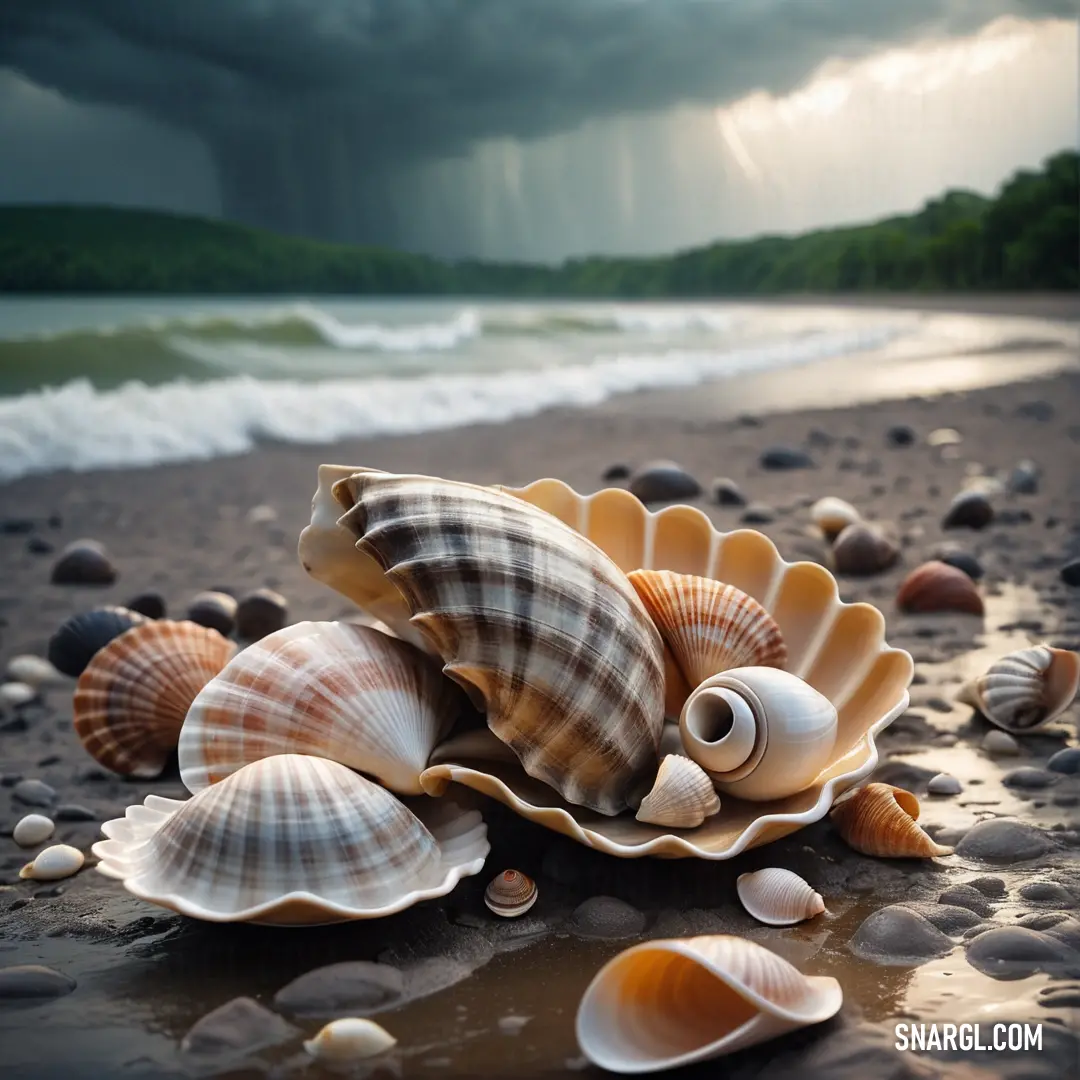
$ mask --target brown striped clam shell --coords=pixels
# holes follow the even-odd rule
[[[520,917],[534,906],[538,897],[538,891],[535,881],[518,870],[508,869],[497,875],[487,886],[484,895],[485,905],[495,914],[504,918]]]
[[[958,612],[980,616],[984,614],[984,604],[975,584],[967,574],[955,567],[933,559],[921,565],[909,574],[899,588],[896,599],[897,605],[901,610],[916,613]]]

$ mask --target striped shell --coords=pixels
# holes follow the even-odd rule
[[[1041,645],[1011,653],[992,664],[985,673],[966,685],[958,696],[960,700],[974,707],[993,723],[1007,731],[1020,733],[1036,729],[1059,716],[1075,699],[1080,681],[1080,655],[1072,651]]]
[[[508,918],[521,916],[533,907],[538,897],[538,891],[535,881],[520,871],[509,869],[496,876],[487,886],[484,896],[485,905],[495,914],[501,917]]]
[[[800,876],[783,868],[772,867],[740,875],[737,880],[736,887],[739,898],[747,912],[760,922],[774,926],[788,926],[812,918],[825,911],[825,904],[821,896]]]
[[[609,961],[592,980],[579,1005],[575,1029],[581,1050],[592,1063],[610,1071],[623,1074],[653,1072],[719,1057],[829,1019],[841,1009],[843,995],[839,983],[831,977],[804,976],[790,963],[763,946],[743,938],[719,935],[682,939],[657,940],[633,946]]]
[[[674,573],[666,570],[636,570],[627,575],[660,632],[665,645],[665,713],[677,718],[692,689],[705,680],[728,669],[750,666],[785,667],[787,650],[777,623],[758,602],[737,588],[708,578]]]
[[[444,671],[462,685],[486,713],[489,728],[513,750],[527,773],[554,788],[570,802],[612,816],[631,805],[639,780],[655,768],[663,719],[663,654],[660,636],[626,577],[602,551],[550,515],[508,495],[485,488],[431,478],[360,471],[334,485],[335,496],[350,508],[340,523],[357,537],[357,548],[379,564],[407,602],[413,624],[445,663]]]
[[[109,838],[92,846],[101,873],[121,880],[131,894],[192,917],[217,922],[253,921],[274,924],[324,923],[390,915],[419,901],[450,892],[461,877],[478,873],[489,850],[485,828],[477,812],[458,813],[430,830],[393,795],[336,762],[304,755],[280,755],[256,761],[184,802],[149,795],[143,804],[129,807],[124,818],[106,822],[101,831]]]
[[[241,651],[194,699],[179,737],[180,776],[190,791],[197,792],[253,761],[276,754],[299,753],[328,758],[377,778],[390,789],[404,794],[421,794],[418,778],[434,746],[468,704],[459,687],[443,676],[436,661],[413,647],[370,628],[335,622],[302,622],[274,632]]]
[[[686,756],[670,754],[661,762],[655,783],[647,796],[642,800],[635,818],[641,822],[678,828],[694,828],[720,810],[720,802],[711,779],[700,766]]]
[[[101,764],[117,773],[144,778],[159,776],[175,746],[188,708],[204,685],[223,668],[235,649],[233,644],[213,630],[188,622],[160,620],[138,624],[108,643],[94,655],[79,678],[74,695],[74,727],[87,751]]]
[[[952,854],[953,848],[939,845],[916,823],[921,808],[915,795],[903,789],[882,783],[870,783],[834,807],[831,817],[841,836],[850,847],[866,855],[889,858],[930,858]]]

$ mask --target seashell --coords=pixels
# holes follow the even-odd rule
[[[55,829],[55,824],[49,817],[40,814],[32,813],[26,815],[17,822],[12,831],[12,838],[19,847],[35,847],[51,837]]]
[[[442,675],[437,662],[414,647],[367,627],[334,622],[301,622],[275,632],[238,653],[193,699],[179,736],[180,777],[191,792],[199,792],[253,761],[282,753],[307,754],[328,758],[377,778],[391,790],[405,794],[422,794],[418,779],[434,747],[468,705],[462,690]]]
[[[667,1069],[724,1055],[829,1019],[840,1010],[843,998],[840,984],[831,977],[805,976],[788,962],[758,943],[727,934],[683,939],[656,940],[632,946],[607,963],[593,979],[581,999],[576,1020],[576,1036],[584,1055],[594,1064],[616,1073],[642,1073]]]
[[[257,641],[281,629],[286,625],[288,610],[287,601],[278,593],[266,588],[261,588],[245,595],[236,606],[235,615],[235,635],[240,641],[249,642]]]
[[[904,611],[917,613],[957,612],[982,616],[984,612],[983,601],[970,577],[960,569],[933,559],[919,566],[908,575],[899,588],[896,599],[897,606]]]
[[[426,477],[360,471],[334,485],[335,496],[350,508],[340,522],[358,537],[357,547],[374,558],[408,602],[412,625],[420,629],[445,663],[444,671],[463,686],[487,715],[488,727],[515,752],[526,772],[554,788],[568,801],[611,816],[626,808],[640,779],[655,767],[663,719],[663,651],[660,636],[627,578],[602,551],[552,516],[500,491]]]
[[[83,853],[76,848],[63,844],[49,846],[38,854],[32,862],[25,865],[18,874],[21,879],[48,881],[60,880],[74,875],[83,866],[85,859]]]
[[[845,527],[835,539],[832,549],[833,562],[839,573],[850,575],[867,575],[874,574],[889,568],[899,559],[900,548],[878,528],[868,523],[856,522]]]
[[[831,542],[850,525],[860,521],[861,517],[857,509],[848,502],[835,496],[825,496],[813,504],[810,510],[810,517],[827,539]]]
[[[238,605],[236,599],[226,593],[218,591],[205,591],[196,595],[188,606],[185,619],[199,625],[213,629],[223,636],[227,637],[232,634]]]
[[[117,571],[108,556],[103,545],[96,541],[88,539],[80,539],[66,546],[53,566],[51,573],[52,584],[107,585],[112,584],[117,576]]]
[[[981,747],[986,753],[992,756],[1020,756],[1020,746],[1016,739],[1006,732],[995,728],[987,733],[982,740]]]
[[[1011,653],[992,664],[986,672],[962,688],[957,700],[972,706],[994,724],[1007,731],[1020,733],[1036,729],[1059,716],[1075,699],[1080,682],[1080,655],[1072,651],[1041,645]]]
[[[958,445],[963,441],[962,435],[954,429],[950,428],[941,428],[931,431],[927,437],[927,445],[934,447],[940,447]]]
[[[760,922],[773,926],[788,926],[814,917],[826,911],[823,899],[803,878],[788,870],[774,867],[740,875],[735,883],[739,898],[747,912]]]
[[[101,873],[121,880],[131,894],[186,915],[214,922],[254,921],[275,924],[324,923],[388,915],[453,889],[461,877],[478,873],[490,848],[479,812],[460,812],[431,829],[386,790],[333,761],[310,756],[287,754],[257,760],[184,802],[149,795],[142,805],[129,806],[125,818],[107,822],[101,829],[108,839],[94,845]]]
[[[660,633],[665,645],[665,713],[677,717],[692,688],[712,676],[732,668],[751,666],[785,666],[787,650],[776,622],[758,602],[737,588],[711,579],[666,571],[638,570],[627,575]]]
[[[496,915],[507,918],[522,916],[533,907],[538,897],[538,890],[535,882],[526,875],[516,870],[510,869],[499,874],[488,885],[484,894],[485,905]]]
[[[70,679],[61,672],[47,659],[31,654],[21,654],[12,658],[8,663],[5,670],[7,679],[29,685],[37,691],[70,686]]]
[[[720,802],[711,779],[699,765],[686,756],[670,754],[662,761],[653,787],[641,802],[635,819],[641,822],[680,828],[693,828],[720,810]]]
[[[342,1064],[364,1060],[384,1053],[397,1044],[397,1039],[371,1019],[346,1017],[332,1021],[324,1026],[312,1039],[303,1041],[304,1048],[310,1056],[319,1061]]]
[[[0,707],[16,709],[36,699],[39,695],[35,688],[25,683],[16,681],[0,683]]]
[[[145,616],[146,618],[155,620],[165,618],[167,610],[165,600],[159,593],[153,592],[139,593],[124,606],[129,610]]]
[[[187,710],[202,687],[225,666],[235,647],[217,632],[190,622],[159,620],[138,624],[99,650],[79,677],[73,701],[75,729],[87,751],[101,764],[115,772],[145,778],[159,776],[176,744]]]
[[[833,807],[831,817],[841,836],[850,847],[866,855],[890,858],[929,858],[951,854],[954,849],[938,845],[916,823],[920,810],[918,799],[909,791],[888,784],[870,783]]]
[[[837,734],[838,714],[831,702],[799,677],[776,668],[744,666],[705,680],[689,697],[680,716],[680,732],[687,755],[704,768],[722,792],[753,801],[785,798],[811,785],[830,760]]]
[[[63,623],[50,639],[47,652],[48,661],[60,672],[73,678],[78,678],[96,653],[111,641],[134,626],[147,621],[142,615],[122,607],[108,606],[74,615]]]
[[[942,521],[942,528],[968,527],[977,530],[984,528],[994,519],[994,509],[985,488],[983,486],[961,491],[952,501]]]

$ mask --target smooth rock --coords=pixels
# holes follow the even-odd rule
[[[602,480],[606,482],[614,482],[624,480],[631,476],[632,471],[628,465],[621,463],[615,463],[605,469],[602,475]]]
[[[589,899],[578,906],[570,916],[569,927],[575,935],[582,938],[615,940],[634,937],[642,933],[646,924],[646,916],[637,909],[621,900],[606,896],[597,896]]]
[[[128,602],[125,606],[130,610],[154,620],[163,619],[166,615],[167,607],[164,598],[157,592],[146,592],[139,594]]]
[[[30,554],[41,555],[52,554],[55,550],[54,544],[39,536],[32,536],[27,540],[26,549]]]
[[[237,604],[235,599],[223,591],[206,591],[195,596],[187,610],[184,618],[216,631],[227,637],[232,633],[235,623]]]
[[[1047,769],[1054,772],[1069,775],[1080,773],[1080,747],[1068,747],[1057,752],[1050,758],[1047,764]]]
[[[1032,826],[1010,819],[993,819],[977,823],[964,835],[956,846],[956,853],[962,857],[996,862],[1009,863],[1024,861],[1040,856],[1051,850],[1053,845],[1044,832]]]
[[[756,502],[747,507],[740,517],[741,524],[769,524],[775,520],[776,514],[773,508],[763,503]]]
[[[56,809],[53,815],[56,821],[73,822],[83,822],[100,820],[102,816],[79,804],[63,804]]]
[[[18,782],[13,789],[13,797],[16,801],[29,806],[45,807],[52,806],[57,798],[57,792],[49,785],[38,779],[26,779]]]
[[[971,880],[966,884],[976,889],[985,896],[992,898],[1003,898],[1008,894],[1005,882],[1002,878],[995,876],[982,876]]]
[[[390,965],[364,961],[348,961],[315,969],[299,976],[276,993],[273,1000],[274,1007],[289,1015],[318,1018],[329,1018],[370,1015],[395,1005],[404,992],[404,976],[400,970]]]
[[[1059,1008],[1080,1009],[1080,985],[1053,985],[1042,988],[1039,992],[1036,1000],[1039,1005],[1046,1008]]]
[[[1000,757],[1019,756],[1020,752],[1020,746],[1017,740],[1007,732],[997,729],[988,732],[984,737],[981,744],[983,751],[992,756]]]
[[[19,709],[33,701],[38,697],[38,692],[34,687],[22,682],[13,681],[0,684],[0,709]]]
[[[267,504],[259,504],[249,509],[245,515],[245,519],[248,524],[253,525],[269,524],[274,522],[278,519],[278,514],[275,508]]]
[[[77,540],[65,548],[53,566],[51,573],[52,584],[73,585],[110,585],[116,580],[117,571],[108,556],[103,545],[93,540]]]
[[[39,814],[28,814],[17,822],[12,831],[12,838],[18,846],[28,848],[37,846],[52,836],[55,829],[55,823],[50,818]]]
[[[927,784],[928,794],[940,796],[949,796],[956,795],[962,792],[963,788],[958,779],[950,774],[940,773],[930,779]]]
[[[297,1028],[248,997],[238,997],[207,1014],[197,1021],[184,1037],[180,1046],[182,1053],[200,1056],[246,1054],[293,1039],[300,1034]]]
[[[1061,909],[1075,907],[1076,902],[1071,892],[1062,885],[1056,882],[1046,881],[1030,882],[1019,889],[1020,898],[1033,902],[1051,904],[1055,907]]]
[[[671,501],[681,499],[694,498],[702,494],[702,489],[697,480],[676,463],[668,461],[659,461],[648,464],[634,474],[630,479],[628,487],[631,493],[644,503]]]
[[[770,470],[789,470],[814,467],[814,463],[811,457],[804,451],[796,448],[780,446],[767,448],[759,457],[759,463],[762,468]]]
[[[287,602],[283,596],[273,590],[262,588],[245,595],[236,606],[235,617],[235,633],[237,638],[244,642],[254,642],[286,626],[288,611]]]
[[[938,898],[938,902],[944,905],[950,905],[965,908],[982,917],[989,917],[992,912],[992,908],[985,895],[977,888],[969,884],[957,884],[945,890]]]
[[[1062,581],[1067,585],[1071,587],[1075,587],[1080,586],[1080,558],[1067,563],[1061,568],[1060,575]]]
[[[954,429],[950,428],[939,428],[930,432],[926,439],[927,445],[935,448],[958,445],[963,441],[962,435]]]
[[[76,987],[76,980],[47,966],[28,964],[30,965],[16,965],[0,968],[0,1001],[35,999],[51,999],[64,996],[72,992]]]
[[[1025,766],[1010,771],[1002,777],[1002,782],[1005,786],[1025,790],[1040,790],[1060,782],[1061,776],[1044,769]]]
[[[965,491],[956,496],[950,505],[942,521],[942,527],[947,529],[965,527],[978,530],[986,527],[994,518],[993,507],[986,495],[978,491]]]
[[[32,654],[21,654],[12,658],[6,666],[6,677],[11,680],[22,682],[39,690],[62,687],[67,688],[72,686],[71,680],[61,672],[46,658]]]
[[[935,556],[937,560],[960,570],[974,581],[980,581],[984,575],[984,569],[976,557],[962,550],[945,548],[939,551]]]
[[[1042,421],[1047,421],[1053,419],[1055,412],[1054,407],[1048,402],[1040,400],[1021,403],[1015,410],[1016,416]]]
[[[956,936],[983,922],[984,917],[965,906],[961,906],[946,902],[916,901],[904,901],[899,905],[920,915],[947,936]]]
[[[889,427],[885,433],[885,443],[890,447],[897,448],[911,446],[916,442],[916,434],[913,428],[905,424],[897,424]]]
[[[528,1023],[533,1018],[525,1016],[511,1016],[500,1017],[497,1022],[499,1029],[503,1034],[512,1035],[517,1035]]]
[[[1050,972],[1063,969],[1070,961],[1080,959],[1066,945],[1038,931],[1016,926],[995,928],[979,935],[966,948],[967,961],[976,969],[996,979],[1007,981],[1025,978],[1039,971]]]
[[[950,951],[953,945],[950,939],[921,914],[904,906],[894,905],[876,911],[864,920],[849,944],[850,950],[859,957],[886,963],[925,959],[943,955]]]
[[[29,518],[6,518],[0,520],[0,533],[7,535],[24,535],[32,532],[35,526],[34,520]]]
[[[1037,494],[1041,471],[1036,463],[1030,460],[1025,460],[1018,463],[1011,472],[1006,485],[1007,490],[1015,494]]]
[[[736,507],[745,506],[748,501],[735,481],[728,478],[716,478],[711,485],[712,501],[719,505]]]

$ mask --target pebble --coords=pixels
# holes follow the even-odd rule
[[[989,917],[993,911],[985,895],[977,888],[969,884],[959,884],[950,887],[941,894],[938,899],[939,903],[965,908],[982,917]]]
[[[20,819],[12,829],[12,838],[17,845],[28,848],[37,846],[52,836],[55,829],[55,824],[50,818],[39,814],[29,814]]]
[[[965,883],[976,889],[985,896],[993,898],[1003,898],[1008,894],[1004,879],[996,876],[982,876]]]
[[[747,499],[736,482],[728,478],[717,478],[712,482],[711,489],[712,500],[718,505],[739,507],[747,505]]]
[[[1057,752],[1050,758],[1047,764],[1047,769],[1059,773],[1070,775],[1080,773],[1080,747],[1068,747]]]
[[[76,980],[60,972],[46,966],[32,965],[16,965],[0,968],[0,1000],[39,999],[51,999],[64,996],[72,992],[76,987]]]
[[[11,535],[24,535],[33,531],[35,524],[33,520],[28,518],[5,518],[0,521],[0,533]]]
[[[45,658],[31,654],[22,654],[12,658],[6,668],[6,675],[8,679],[25,683],[39,690],[60,687],[69,687],[72,683]]]
[[[27,540],[26,547],[27,553],[38,555],[52,554],[55,550],[54,544],[43,538],[38,536],[32,536]]]
[[[1052,405],[1046,401],[1036,400],[1020,404],[1014,412],[1018,416],[1043,421],[1048,421],[1054,417],[1055,411]]]
[[[980,924],[984,917],[967,907],[944,902],[914,901],[904,901],[899,905],[920,915],[947,936],[956,936]]]
[[[874,912],[865,919],[848,946],[854,954],[862,958],[888,962],[901,962],[918,959],[927,959],[945,954],[953,948],[951,940],[921,914],[906,907],[893,905]]]
[[[165,617],[167,609],[165,599],[157,592],[144,592],[131,599],[126,605],[127,609],[143,615],[148,618],[157,620]]]
[[[644,930],[646,923],[645,915],[634,907],[616,898],[605,896],[597,896],[586,900],[576,908],[570,917],[570,928],[578,937],[596,939],[615,940],[637,936]]]
[[[1020,756],[1020,746],[1016,739],[1008,733],[997,728],[988,732],[984,737],[981,744],[983,751],[992,756]]]
[[[939,773],[930,779],[927,784],[927,792],[932,795],[949,796],[959,794],[963,789],[961,784],[954,776],[944,773]]]
[[[25,880],[53,881],[72,876],[80,870],[85,860],[83,853],[76,848],[65,844],[57,844],[44,849],[29,863],[20,870],[19,877]]]
[[[183,1053],[196,1055],[245,1054],[292,1039],[300,1034],[294,1026],[248,997],[238,997],[207,1014],[197,1021],[184,1037],[180,1048]]]
[[[1012,471],[1006,485],[1008,491],[1017,494],[1035,494],[1038,490],[1039,480],[1041,471],[1036,463],[1030,460],[1023,460],[1016,465]]]
[[[7,709],[18,709],[37,698],[38,692],[31,686],[22,682],[13,681],[0,684],[0,707]]]
[[[994,518],[993,507],[986,495],[978,491],[963,491],[953,499],[942,521],[942,527],[946,529],[964,527],[979,530],[987,526]]]
[[[1080,559],[1076,559],[1065,564],[1060,571],[1061,580],[1067,585],[1071,587],[1075,587],[1080,586]]]
[[[1032,826],[1010,819],[993,819],[978,823],[965,834],[956,846],[956,853],[962,857],[1006,863],[1014,863],[1035,858],[1051,850],[1053,845],[1042,831]]]
[[[963,440],[962,436],[957,430],[950,428],[939,428],[930,432],[926,440],[928,446],[935,447],[940,447],[956,445],[960,444]]]
[[[110,585],[116,580],[117,571],[108,556],[103,545],[95,541],[83,539],[68,545],[54,564],[51,573],[52,584],[96,585]]]
[[[511,1016],[500,1017],[497,1022],[500,1031],[505,1034],[510,1035],[517,1035],[528,1023],[533,1018],[525,1016]]]
[[[935,556],[936,559],[960,570],[974,581],[980,581],[984,575],[984,568],[976,557],[959,549],[947,549],[940,550]]]
[[[916,439],[916,434],[913,428],[904,424],[897,424],[889,427],[885,433],[885,444],[894,448],[905,447],[913,445]]]
[[[1039,992],[1036,1000],[1040,1006],[1048,1008],[1080,1008],[1080,985],[1057,985],[1042,988]]]
[[[629,466],[623,463],[615,463],[606,468],[602,474],[602,480],[606,482],[615,482],[628,479],[631,475],[632,471]]]
[[[196,594],[186,612],[185,618],[198,624],[217,631],[227,637],[232,633],[235,623],[237,603],[233,597],[222,591],[208,591]]]
[[[657,461],[648,464],[634,474],[630,479],[628,487],[631,493],[644,503],[655,502],[663,502],[698,497],[703,491],[697,480],[676,463],[668,461]]]
[[[31,806],[43,807],[52,806],[57,798],[57,792],[49,785],[38,779],[24,779],[15,784],[13,791],[13,798],[18,802]]]
[[[235,633],[238,639],[244,642],[252,642],[257,641],[281,629],[286,625],[288,609],[287,602],[283,596],[273,590],[262,588],[245,595],[236,606],[235,615]]]
[[[266,504],[259,504],[249,509],[246,514],[245,519],[247,523],[252,525],[267,524],[275,522],[279,515],[273,506]]]
[[[54,815],[55,820],[67,822],[78,822],[95,821],[100,819],[100,815],[89,809],[79,804],[64,804],[56,808]]]
[[[762,452],[759,458],[760,467],[770,470],[788,470],[815,467],[812,459],[805,451],[790,447],[777,446],[769,448]]]
[[[289,1015],[306,1017],[329,1018],[368,1014],[394,1006],[405,991],[403,973],[392,965],[363,961],[349,961],[317,968],[298,977],[277,992],[273,999],[274,1007]]]
[[[1060,909],[1072,908],[1076,906],[1076,902],[1071,892],[1059,883],[1047,881],[1040,881],[1027,884],[1020,888],[1019,894],[1023,899],[1033,902],[1051,904]]]
[[[740,521],[745,524],[769,524],[775,520],[776,514],[773,508],[763,503],[753,503],[740,515]]]
[[[1002,783],[1009,787],[1026,790],[1041,790],[1059,782],[1061,776],[1044,769],[1025,766],[1010,771],[1002,777]]]
[[[1071,950],[1061,942],[1038,931],[1018,926],[994,928],[976,937],[966,948],[967,961],[980,972],[1000,980],[1015,980],[1025,978],[1039,971],[1053,971],[1074,958]]]

